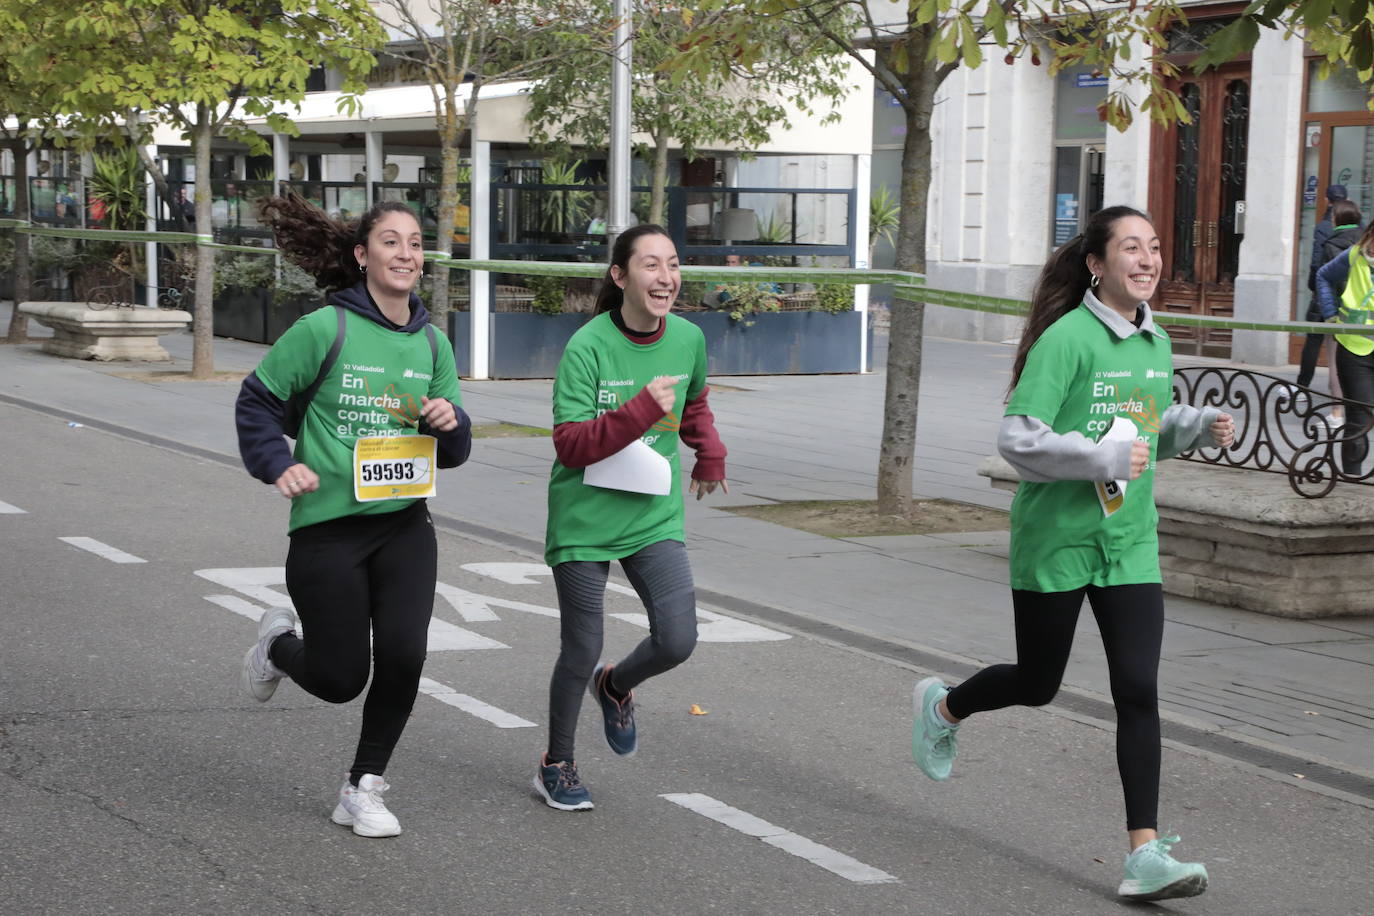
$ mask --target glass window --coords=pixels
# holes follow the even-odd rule
[[[1100,139],[1106,137],[1106,124],[1099,118],[1098,107],[1106,98],[1108,81],[1106,75],[1097,75],[1090,67],[1072,67],[1063,69],[1056,77],[1055,124],[1055,139],[1059,141],[1068,140]]]
[[[1307,110],[1313,113],[1324,112],[1349,111],[1366,112],[1369,91],[1354,71],[1344,66],[1333,67],[1327,79],[1322,81],[1319,76],[1321,61],[1313,60],[1308,63],[1310,73]]]

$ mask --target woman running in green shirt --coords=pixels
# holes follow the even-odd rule
[[[934,780],[948,779],[954,758],[956,729],[967,716],[1008,706],[1048,704],[1060,686],[1085,595],[1102,633],[1118,720],[1117,759],[1124,790],[1129,848],[1120,896],[1147,900],[1192,896],[1205,890],[1208,876],[1202,864],[1176,862],[1168,852],[1178,838],[1157,835],[1160,738],[1157,685],[1163,626],[1163,606],[1153,486],[1155,461],[1201,446],[1227,447],[1234,440],[1233,418],[1215,409],[1172,405],[1172,359],[1168,337],[1154,324],[1148,302],[1156,290],[1162,267],[1158,238],[1146,215],[1123,206],[1094,213],[1083,233],[1056,251],[1040,275],[1012,370],[1012,393],[999,434],[999,450],[1022,478],[1012,506],[1010,559],[1017,662],[987,667],[951,690],[934,676],[916,684],[913,750],[919,767]]]
[[[561,616],[561,649],[550,684],[550,735],[532,784],[548,805],[559,810],[589,810],[594,806],[574,764],[574,735],[583,689],[589,689],[602,708],[605,738],[615,753],[627,757],[638,748],[632,689],[683,662],[692,653],[697,637],[694,588],[684,542],[683,501],[678,464],[679,440],[697,452],[690,490],[699,498],[719,487],[728,493],[722,447],[707,402],[707,365],[703,333],[693,324],[669,312],[681,286],[676,248],[662,227],[644,224],[619,235],[598,299],[596,316],[572,337],[559,364],[553,395],[555,461],[549,485],[546,560],[553,570]],[[618,663],[597,665],[602,648],[604,592],[611,560],[617,560],[645,604],[651,634]],[[602,464],[613,457],[619,469]]]

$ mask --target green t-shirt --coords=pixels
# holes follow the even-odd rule
[[[1172,360],[1169,340],[1162,330],[1135,333],[1122,340],[1084,304],[1058,319],[1034,344],[1004,415],[1037,418],[1059,435],[1075,431],[1099,441],[1119,412],[1131,419],[1150,446],[1152,459],[1144,474],[1127,484],[1124,505],[1106,517],[1092,481],[1021,482],[1011,509],[1010,587],[1041,592],[1067,591],[1090,584],[1100,586],[1161,582],[1157,535],[1158,516],[1153,497],[1154,458],[1162,416],[1172,401]]]
[[[553,393],[554,424],[589,421],[628,402],[657,376],[678,378],[674,408],[642,436],[642,440],[670,462],[672,486],[669,495],[651,495],[584,485],[582,468],[568,468],[556,459],[551,472],[545,558],[550,566],[574,560],[607,560],[623,558],[650,544],[665,540],[684,540],[682,495],[679,468],[679,424],[686,401],[698,398],[706,385],[707,365],[704,338],[699,328],[678,316],[669,314],[661,338],[650,345],[631,342],[614,324],[609,313],[602,313],[573,334],[559,363]]]
[[[424,329],[408,334],[385,327],[362,315],[347,310],[345,339],[337,359],[305,413],[293,455],[320,476],[319,490],[293,498],[289,530],[345,516],[400,511],[414,500],[404,499],[358,502],[354,497],[352,469],[354,442],[361,437],[418,434],[413,422],[422,407],[421,397],[445,398],[460,407],[460,392],[452,349],[440,343],[436,360]],[[326,306],[301,317],[273,346],[256,369],[257,376],[273,395],[284,400],[310,386],[337,334],[336,309]]]

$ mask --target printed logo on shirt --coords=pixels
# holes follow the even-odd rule
[[[1137,386],[1123,400],[1118,383],[1094,380],[1090,391],[1093,401],[1089,408],[1089,418],[1085,432],[1091,436],[1103,434],[1111,427],[1113,419],[1118,413],[1124,414],[1134,421],[1141,432],[1158,433],[1160,426],[1159,410],[1154,396],[1144,392]]]
[[[373,366],[358,364],[345,363],[343,367],[346,370],[350,370],[358,372],[377,373],[385,373],[385,368],[378,366]]]
[[[432,375],[430,374],[419,372],[412,369],[405,369],[403,373],[403,378],[414,378],[427,381],[432,380]]]
[[[1156,370],[1152,368],[1148,368],[1146,371],[1146,379],[1163,378],[1167,377],[1167,373],[1161,370]]]
[[[650,429],[662,432],[674,432],[680,429],[680,419],[676,413],[671,411],[653,425]]]

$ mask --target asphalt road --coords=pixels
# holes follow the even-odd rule
[[[910,687],[925,671],[780,626],[707,611],[696,656],[639,690],[640,753],[625,761],[605,748],[594,704],[585,703],[577,757],[597,810],[572,815],[547,809],[528,786],[544,737],[548,676],[558,647],[553,585],[536,557],[440,527],[440,586],[424,689],[388,773],[390,805],[406,831],[394,840],[363,840],[327,820],[356,739],[360,704],[325,705],[288,683],[262,706],[238,693],[239,660],[256,633],[252,617],[284,596],[286,502],[236,468],[0,404],[5,455],[0,478],[0,913],[603,913],[1086,914],[1138,909],[1114,898],[1125,841],[1111,730],[1102,723],[1055,707],[1000,711],[964,728],[955,776],[947,785],[928,782],[909,760]],[[1242,763],[1171,743],[1164,756],[1161,825],[1184,835],[1178,855],[1207,862],[1214,885],[1203,897],[1159,907],[1164,912],[1229,914],[1374,913],[1374,813],[1358,800],[1292,785]],[[622,653],[644,634],[637,599],[615,591],[608,596],[607,657]],[[440,481],[451,492],[464,486],[461,469]]]

